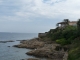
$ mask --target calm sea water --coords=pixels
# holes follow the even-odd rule
[[[25,49],[22,48],[16,48],[11,46],[18,44],[19,44],[19,41],[15,41],[18,40],[30,39],[38,36],[37,34],[31,33],[33,34],[29,33],[0,33],[0,41],[13,40],[16,42],[1,43],[0,44],[0,60],[19,60],[23,59],[32,58],[34,56],[29,56],[25,54],[27,52],[31,50],[28,49],[23,48]],[[8,47],[9,46],[11,47]]]

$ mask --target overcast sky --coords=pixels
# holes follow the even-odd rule
[[[56,23],[61,22],[59,21],[63,21],[63,19],[68,19],[72,21],[75,21],[79,19],[80,17],[80,0],[0,0],[0,32],[14,32],[29,33],[36,33],[49,31],[49,30],[54,28],[56,27]]]

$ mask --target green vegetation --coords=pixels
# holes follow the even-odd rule
[[[56,43],[63,45],[62,46],[67,44],[67,40],[63,39],[58,39],[60,40],[56,40]]]
[[[59,28],[53,29],[48,32],[47,36],[49,39],[50,37],[52,41],[56,41],[56,43],[63,45],[61,46],[67,45],[71,45],[70,49],[69,50],[69,55],[68,60],[80,60],[80,18],[77,23],[77,26],[70,26],[68,25],[64,28],[63,29]],[[64,20],[64,21],[69,22],[68,20]]]
[[[71,47],[69,51],[69,55],[68,60],[80,60],[80,36],[79,38],[75,39],[71,45]]]
[[[51,37],[51,40],[55,41],[60,44],[63,45],[70,44],[73,40],[73,39],[77,37],[77,27],[75,26],[69,26],[65,27],[62,31],[62,29],[59,29],[57,28],[52,31],[49,31],[48,35],[47,35],[50,39]]]
[[[78,22],[77,22],[78,34],[80,37],[80,18]]]

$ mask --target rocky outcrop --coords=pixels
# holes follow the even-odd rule
[[[26,54],[31,55],[37,56],[40,57],[48,57],[48,54],[52,54],[53,53],[49,50],[51,49],[35,49],[37,50],[33,50],[31,51],[26,53]]]
[[[61,51],[67,49],[60,46],[61,45],[54,43],[56,42],[48,41],[44,41],[37,39],[32,39],[30,40],[23,40],[19,42],[22,43],[18,45],[14,45],[14,47],[22,48],[26,48],[33,49],[33,50],[26,53],[28,55],[30,55],[40,57],[45,57],[50,59],[48,60],[63,60],[63,57],[65,53],[65,51]],[[27,59],[30,60],[36,60],[32,58],[29,58],[31,59]],[[39,60],[41,59],[36,59]]]
[[[53,59],[62,59],[64,55],[64,52],[57,51],[55,50],[56,46],[60,46],[57,44],[45,44],[44,47],[36,49],[26,53],[28,55],[32,55],[40,57],[45,57]]]
[[[14,45],[14,47],[23,48],[30,48],[31,49],[40,48],[44,46],[44,42],[39,41],[35,39],[31,39],[33,40],[28,40],[24,41],[26,40],[19,42],[22,43],[18,45]]]
[[[33,50],[31,51],[26,53],[26,54],[31,55],[37,56],[40,57],[45,57],[53,59],[62,59],[64,55],[64,53],[62,52],[56,51],[52,51],[49,49],[35,49],[37,50]]]

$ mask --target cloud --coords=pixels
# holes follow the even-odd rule
[[[26,22],[25,25],[24,25],[26,28],[26,24],[29,30],[28,31],[31,30],[35,29],[30,27],[34,27],[37,29],[33,31],[35,31],[38,30],[36,31],[40,30],[44,31],[50,29],[50,28],[54,28],[56,23],[63,20],[64,19],[76,20],[80,18],[80,0],[0,0],[0,22],[5,21],[3,22],[10,21],[12,23],[13,21],[17,22],[16,24],[16,26],[18,22],[23,23],[23,25],[25,21]],[[6,23],[5,27],[7,25]],[[23,28],[24,30],[26,29],[24,28]],[[35,26],[36,24],[36,28]],[[27,31],[27,29],[25,30]]]
[[[24,16],[35,17],[44,16],[42,18],[46,17],[47,18],[53,18],[53,19],[57,18],[61,16],[62,19],[66,18],[73,19],[77,19],[80,17],[76,15],[79,15],[80,11],[79,6],[80,6],[79,2],[80,2],[79,0],[75,1],[76,0],[44,0],[46,1],[42,0],[36,0],[32,1],[34,0],[26,1],[24,0],[23,3],[25,2],[24,6],[23,4],[21,10],[19,13],[22,13],[19,15],[23,14],[21,15]],[[52,5],[52,3],[53,3],[53,4]],[[74,18],[74,16],[75,16],[75,17]]]
[[[60,18],[61,16],[62,20],[64,18],[74,19],[78,19],[80,14],[79,15],[80,11],[80,7],[79,9],[80,5],[80,3],[79,5],[80,1],[79,0],[75,1],[76,0],[13,0],[15,1],[11,0],[6,0],[8,1],[4,0],[3,1],[3,3],[2,0],[0,0],[0,3],[2,3],[1,5],[0,4],[1,8],[0,12],[2,12],[0,15],[3,16],[1,15],[5,16],[4,15],[7,17],[8,16],[9,17],[13,17],[13,19],[17,19],[16,18],[19,20],[21,18],[25,18],[25,20],[28,19],[29,21],[30,18],[34,18],[34,16],[36,20],[36,17],[40,17],[44,18],[44,17],[48,18],[52,18],[55,19],[59,17]]]

